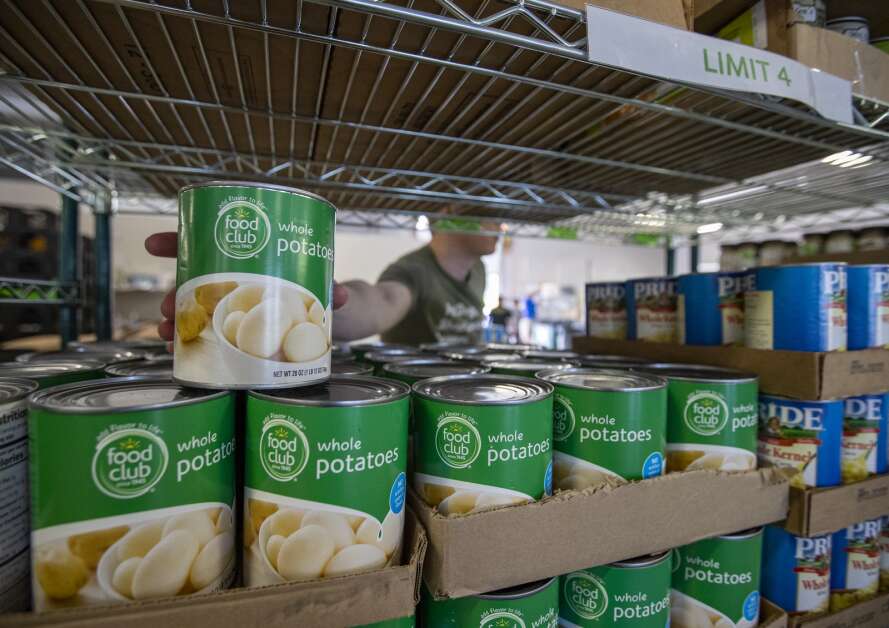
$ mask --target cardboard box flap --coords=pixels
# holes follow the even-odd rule
[[[792,628],[885,628],[889,623],[889,593],[884,593],[873,599],[862,602],[841,611],[827,614],[789,617],[788,625]]]
[[[801,489],[791,487],[789,512],[785,525],[786,529],[799,536],[812,536],[830,533],[866,519],[872,519],[889,513],[889,474],[883,474],[856,483],[833,487]]]
[[[191,628],[239,628],[247,626],[260,626],[264,628],[286,628],[321,625],[331,628],[344,628],[412,615],[419,600],[419,586],[427,540],[426,533],[410,510],[405,523],[405,540],[402,564],[380,571],[302,583],[289,583],[251,589],[241,588],[204,595],[136,602],[117,606],[90,607],[41,613],[17,613],[0,616],[0,628],[23,628],[33,626],[52,626],[60,628],[157,628],[161,626],[187,626]]]
[[[714,535],[730,533],[786,518],[788,482],[783,470],[769,468],[743,473],[700,471],[677,473],[618,486],[609,485],[578,491],[563,492],[536,503],[502,508],[469,515],[445,517],[438,514],[412,492],[411,501],[430,538],[424,570],[425,583],[436,597],[457,597],[488,592],[597,565],[661,551]],[[510,556],[509,570],[502,569],[503,556]]]
[[[759,628],[786,628],[788,624],[788,616],[786,612],[778,606],[766,599],[761,597],[759,624]]]

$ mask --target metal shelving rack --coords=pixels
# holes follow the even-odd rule
[[[693,235],[700,225],[716,222],[738,229],[757,220],[830,212],[842,207],[873,207],[889,192],[889,105],[855,99],[855,125],[826,121],[797,103],[670,82],[588,62],[584,13],[539,0],[3,0],[0,7],[0,162],[96,209],[102,222],[118,211],[168,212],[177,187],[196,180],[223,178],[289,183],[323,194],[339,207],[342,224],[412,229],[418,216],[466,216],[498,221],[516,235],[573,234],[581,238],[617,238],[636,233]],[[820,159],[850,150],[872,157],[869,167],[852,171],[820,170]],[[794,178],[772,174],[800,168]]]

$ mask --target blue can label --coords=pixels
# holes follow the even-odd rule
[[[887,435],[889,425],[889,393],[867,395],[848,398],[845,402],[845,414],[842,443],[842,483],[851,483],[865,479],[871,475],[887,472]]]
[[[790,613],[824,612],[829,609],[831,545],[831,537],[827,535],[808,538],[796,536],[777,526],[766,526],[764,537],[762,592],[765,597]]]
[[[627,339],[632,340],[642,340],[656,342],[672,343],[676,341],[677,315],[677,281],[671,278],[647,278],[626,281],[627,323]]]
[[[750,348],[798,351],[824,351],[845,350],[847,346],[846,264],[811,264],[800,266],[766,267],[755,270],[755,289],[745,293],[745,345]]]
[[[863,265],[848,267],[848,348],[852,350],[881,347],[889,348],[889,265]]]
[[[832,539],[831,584],[831,610],[836,611],[873,596],[878,590],[880,570],[880,554],[879,539],[881,531],[881,519],[873,519],[864,521],[835,532]]]
[[[678,278],[678,323],[677,328],[679,344],[716,346],[720,345],[743,344],[744,336],[744,295],[746,291],[752,289],[754,284],[754,275],[749,272],[720,272],[684,275]]]
[[[832,486],[840,484],[841,445],[843,425],[843,401],[800,401],[766,395],[759,395],[759,412],[760,424],[758,440],[758,456],[760,461],[779,466],[791,466],[800,471],[791,480],[791,485],[799,488]]]
[[[586,283],[587,336],[622,340],[627,338],[627,316],[626,287],[624,282],[611,282],[607,283]]]

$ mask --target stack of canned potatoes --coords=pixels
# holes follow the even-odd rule
[[[408,487],[443,517],[540,500],[551,493],[656,477],[673,470],[755,470],[759,459],[796,464],[802,484],[819,486],[886,471],[886,396],[856,400],[827,409],[759,396],[756,376],[727,369],[548,351],[516,345],[398,347],[374,344],[338,349],[331,341],[334,208],[321,199],[297,190],[237,183],[213,183],[181,191],[174,358],[169,360],[162,345],[146,343],[73,345],[65,351],[24,355],[0,368],[0,447],[7,514],[3,520],[0,606],[7,610],[44,610],[136,601],[371,572],[399,562]],[[755,626],[758,622],[763,531],[759,528],[695,543],[658,556],[647,556],[486,595],[446,601],[423,600],[420,622],[427,626],[533,626],[666,625],[682,628]],[[874,521],[834,534],[830,586],[837,605],[872,594],[879,563]],[[767,548],[763,593],[777,601],[785,598],[768,587],[772,571],[784,586],[799,573],[791,562],[774,562]],[[821,425],[849,423],[830,445]],[[805,539],[817,543],[822,576],[825,539]],[[377,624],[412,627],[413,617]],[[800,580],[805,593],[817,585]]]

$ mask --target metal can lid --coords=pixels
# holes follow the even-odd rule
[[[549,587],[556,578],[546,579],[512,587],[502,589],[488,593],[476,596],[481,599],[498,600],[509,600],[520,599],[528,597],[538,593]]]
[[[642,556],[622,561],[619,561],[611,564],[610,566],[626,568],[640,568],[647,567],[659,564],[667,559],[671,553],[671,549],[663,552],[659,553]]]
[[[153,378],[133,377],[121,377],[62,385],[45,389],[31,396],[31,406],[56,413],[73,414],[114,413],[162,409],[189,405],[232,394],[227,391],[215,391],[181,386],[169,380]]]
[[[380,342],[365,342],[361,343],[353,343],[348,345],[348,349],[353,353],[357,351],[368,353],[366,352],[389,350],[405,350],[414,351],[416,350],[408,345]]]
[[[493,343],[487,343],[483,346],[487,351],[496,352],[519,352],[519,353],[536,350],[542,350],[542,346],[531,344],[523,344],[501,343],[491,342]]]
[[[641,373],[616,370],[584,368],[571,368],[560,370],[549,370],[538,373],[537,377],[554,385],[587,390],[622,392],[642,391],[662,389],[666,387],[666,380],[658,376]]]
[[[111,365],[105,368],[105,373],[111,377],[127,377],[136,376],[160,378],[172,378],[173,372],[173,366],[172,359],[168,360],[157,359],[155,360],[148,360],[141,362],[133,362]]]
[[[772,399],[796,404],[803,403],[807,405],[815,404],[816,405],[836,404],[846,401],[842,397],[833,399],[817,400],[800,400],[786,396],[768,393],[759,393],[759,399],[761,400]]]
[[[31,378],[40,379],[46,377],[50,377],[66,373],[100,371],[104,368],[105,364],[99,361],[89,360],[65,361],[59,360],[58,361],[12,362],[0,363],[0,376]]]
[[[373,367],[352,361],[341,360],[333,362],[331,366],[331,374],[335,376],[348,376],[371,375],[373,372]]]
[[[422,351],[436,353],[443,351],[450,351],[458,349],[463,343],[456,342],[440,341],[441,342],[421,343],[418,348]]]
[[[486,366],[437,358],[427,358],[423,359],[413,359],[396,362],[384,365],[383,370],[388,373],[419,379],[425,379],[453,375],[480,375],[490,372],[490,368]]]
[[[544,360],[524,359],[520,358],[515,360],[488,362],[485,363],[494,370],[500,370],[521,373],[530,371],[534,372],[546,370],[560,370],[572,368],[577,365],[565,362],[556,362]]]
[[[826,26],[829,26],[833,24],[837,24],[845,22],[853,22],[865,24],[869,24],[869,20],[867,18],[860,16],[847,16],[845,17],[841,17],[830,19],[825,22]]]
[[[340,343],[334,343],[331,348],[331,354],[333,359],[351,359],[352,354],[351,350],[348,345],[338,344]]]
[[[372,363],[383,364],[402,361],[409,359],[420,359],[426,357],[428,354],[420,353],[413,349],[408,350],[396,349],[392,350],[375,351],[369,352],[364,355],[364,360]]]
[[[346,407],[365,406],[392,402],[408,397],[411,388],[400,382],[371,376],[333,376],[326,382],[317,385],[260,392],[251,390],[248,394],[253,397],[293,405],[328,407]]]
[[[580,354],[572,351],[546,350],[528,350],[523,352],[524,357],[528,359],[541,360],[549,360],[553,361],[562,360],[575,360],[580,358]]]
[[[702,365],[674,363],[655,363],[642,366],[635,370],[654,374],[672,380],[721,382],[739,383],[754,382],[759,378],[754,374],[734,369]]]
[[[137,340],[114,341],[76,342],[68,343],[67,350],[83,352],[93,352],[98,351],[103,352],[123,350],[131,350],[152,352],[158,350],[166,350],[167,342],[160,339],[155,340],[147,339],[135,339]]]
[[[32,352],[19,355],[14,359],[18,362],[53,361],[59,360],[68,362],[86,359],[99,361],[108,364],[113,364],[144,359],[146,356],[145,352],[121,349],[110,351],[68,351]]]
[[[448,403],[475,405],[503,405],[527,403],[543,399],[551,395],[554,390],[550,384],[529,378],[509,375],[455,375],[451,376],[430,378],[414,384],[413,389],[416,394],[422,397]]]
[[[645,359],[632,356],[597,354],[582,354],[576,360],[585,366],[587,365],[612,364],[647,364],[651,362]]]
[[[187,185],[179,189],[179,194],[195,189],[209,187],[246,187],[264,189],[289,193],[314,199],[328,205],[335,210],[337,209],[330,201],[317,194],[299,188],[277,184],[232,180],[214,180],[210,181]]]
[[[724,540],[743,540],[751,538],[761,534],[764,528],[763,526],[759,526],[741,531],[716,537],[716,538]]]
[[[2,377],[0,380],[0,403],[7,403],[17,401],[25,397],[36,390],[38,386],[37,382],[29,379],[21,378],[12,378]]]

